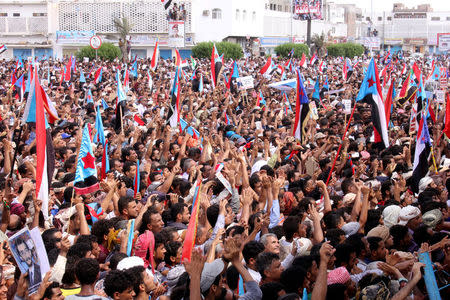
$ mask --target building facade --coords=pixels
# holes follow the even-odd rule
[[[395,51],[402,50],[414,53],[439,53],[438,44],[438,34],[446,33],[450,33],[450,11],[442,12],[434,12],[432,8],[429,4],[420,5],[414,8],[408,8],[400,3],[394,3],[391,11],[374,13],[373,27],[380,39],[380,47],[388,50]]]

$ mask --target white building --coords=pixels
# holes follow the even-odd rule
[[[8,51],[4,52],[0,57],[10,57],[19,56],[28,57],[34,55],[41,57],[45,55],[48,57],[53,55],[52,48],[51,38],[49,38],[47,1],[37,0],[24,0],[20,1],[8,0],[4,0],[0,2],[0,42],[7,45]]]
[[[131,36],[131,56],[151,57],[155,41],[159,39],[161,57],[165,58],[173,56],[173,46],[169,45],[169,25],[167,14],[160,0],[39,0],[26,0],[22,1],[4,0],[0,4],[0,35],[3,43],[7,45],[9,50],[3,53],[0,57],[35,56],[49,56],[60,57],[73,54],[81,47],[89,45],[89,38],[96,33],[104,40],[117,44],[119,37],[113,21],[116,18],[126,17],[132,25]],[[227,40],[241,44],[247,51],[251,49],[255,53],[262,51],[271,53],[277,45],[291,41],[301,43],[306,42],[307,22],[293,19],[291,0],[174,0],[173,3],[184,4],[186,13],[184,31],[184,45],[178,47],[183,57],[189,56],[191,47],[197,42]],[[328,40],[346,40],[351,27],[347,25],[348,7],[324,1],[323,15],[325,20],[312,20],[312,34],[325,34]]]
[[[394,2],[392,10],[382,12],[374,13],[373,27],[378,33],[380,39],[381,47],[395,51],[401,50],[424,53],[439,53],[437,46],[437,37],[439,33],[446,33],[450,32],[450,11],[444,12],[434,12],[429,4],[420,5],[415,8],[407,8],[402,4]],[[366,18],[371,19],[368,15]]]

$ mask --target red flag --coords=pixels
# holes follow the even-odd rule
[[[445,127],[443,131],[448,138],[450,138],[450,95],[448,92],[447,95],[446,107],[445,122]]]
[[[136,122],[141,126],[145,126],[145,122],[140,118],[138,114],[135,114],[134,117],[134,121]]]
[[[182,251],[182,262],[185,258],[189,261],[191,260],[191,256],[195,243],[197,229],[198,219],[198,214],[200,202],[199,196],[200,192],[201,181],[198,179],[193,199],[193,203],[192,208],[190,219],[186,233]]]
[[[305,67],[306,69],[306,57],[304,53],[302,53],[302,57],[299,65],[302,67]]]
[[[392,80],[391,83],[390,87],[385,100],[385,105],[386,123],[388,127],[390,119],[391,112],[391,108],[393,100],[392,97],[393,96],[394,80]]]
[[[73,57],[70,57],[68,62],[66,66],[65,74],[64,75],[64,79],[66,82],[70,81],[71,77],[72,58]]]

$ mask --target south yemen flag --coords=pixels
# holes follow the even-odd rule
[[[309,102],[306,91],[303,84],[299,70],[297,68],[296,72],[297,86],[296,105],[295,110],[296,114],[295,115],[295,119],[293,131],[293,136],[298,139],[302,144],[305,138],[305,126],[309,117],[310,110],[309,106]]]
[[[95,162],[95,157],[92,150],[91,141],[89,133],[88,125],[86,124],[83,130],[82,141],[79,152],[74,183],[74,188],[77,193],[81,195],[91,193],[97,191],[99,188],[99,184],[97,178],[97,174]]]
[[[428,128],[427,126],[426,113],[423,113],[420,122],[418,130],[414,159],[413,167],[413,171],[412,175],[410,179],[411,190],[415,193],[419,193],[419,183],[422,178],[426,176],[429,170],[428,160],[431,150],[431,143]]]
[[[159,44],[158,46],[159,41],[157,38],[152,56],[150,67],[153,72],[155,72],[157,68],[159,59]]]
[[[191,256],[195,243],[197,229],[198,221],[198,216],[200,201],[199,197],[200,193],[201,182],[199,179],[196,184],[193,200],[192,208],[189,222],[188,227],[186,231],[185,238],[182,251],[182,260],[186,259],[189,261],[191,260]]]
[[[45,114],[43,89],[40,86],[36,67],[33,72],[35,72],[33,80],[31,93],[35,99],[36,106],[34,111],[30,111],[30,114],[35,114],[36,130],[36,154],[37,158],[36,173],[36,198],[42,201],[42,211],[45,219],[49,218],[48,217],[49,190],[54,169],[55,156],[51,134],[51,130],[46,120]]]
[[[215,45],[214,43],[212,50],[211,59],[211,79],[213,87],[214,89],[217,85],[218,79],[223,65],[222,61]]]
[[[360,90],[357,96],[356,101],[361,101],[366,103],[371,106],[371,113],[372,121],[374,129],[375,143],[382,143],[385,149],[389,146],[388,134],[386,120],[385,110],[383,101],[382,97],[381,88],[376,65],[373,57],[370,62],[363,81],[361,85]]]

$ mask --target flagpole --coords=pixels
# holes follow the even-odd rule
[[[120,105],[120,101],[119,103],[119,111],[120,115],[121,127],[121,132],[123,136],[124,133],[123,123],[122,112],[122,106]]]
[[[342,137],[341,142],[338,149],[335,157],[330,171],[326,182],[326,186],[328,186],[330,180],[338,158],[343,144],[344,139],[345,139],[351,122],[353,117],[356,106],[356,101],[355,104],[353,108],[348,122],[346,126],[344,134]]]
[[[430,147],[432,157],[433,165],[435,169],[435,173],[438,174],[438,171],[435,158],[433,148],[433,146]]]
[[[14,152],[13,159],[11,163],[11,168],[9,176],[9,178],[12,178],[14,169],[14,167],[17,155],[19,144],[21,140],[22,131],[24,126],[23,124],[22,126],[20,126],[19,132],[16,145]],[[15,130],[13,131],[12,142],[14,142],[14,136]]]

